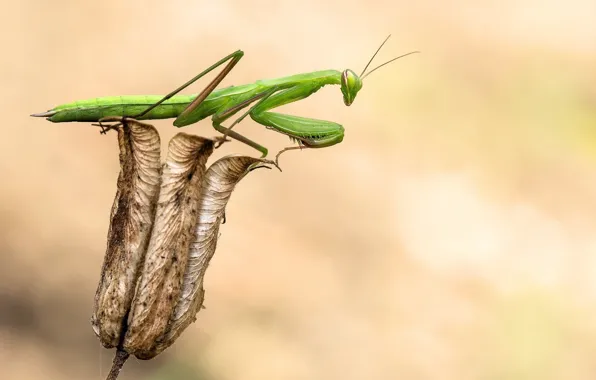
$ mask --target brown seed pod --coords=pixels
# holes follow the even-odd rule
[[[153,126],[133,121],[129,121],[117,129],[120,152],[120,172],[117,184],[117,191],[111,212],[106,252],[94,303],[92,322],[93,329],[103,345],[107,348],[115,347],[121,342],[123,323],[128,312],[134,295],[139,268],[142,264],[152,228],[160,181],[160,137]]]
[[[169,142],[169,153],[163,169],[161,186],[153,230],[139,279],[136,294],[132,304],[128,320],[128,327],[123,344],[124,350],[142,359],[149,359],[156,355],[153,348],[157,340],[165,333],[166,327],[180,296],[184,274],[188,259],[189,248],[197,222],[199,201],[202,190],[201,184],[206,170],[206,162],[214,148],[214,141],[197,136],[179,133]]]
[[[202,193],[199,209],[199,219],[194,230],[194,240],[191,244],[182,286],[182,292],[167,327],[165,335],[159,339],[154,350],[155,356],[172,344],[177,338],[190,324],[196,320],[196,315],[201,308],[204,300],[203,280],[207,268],[216,248],[220,225],[224,217],[225,208],[235,187],[248,172],[260,164],[269,163],[269,161],[245,156],[226,156],[210,166],[202,183]]]
[[[251,170],[270,161],[243,156],[228,156],[216,161],[207,171],[206,163],[217,141],[179,132],[170,142],[168,156],[161,172],[159,162],[159,136],[152,126],[128,119],[118,130],[121,165],[117,195],[112,209],[107,251],[96,296],[92,325],[105,347],[118,347],[108,380],[116,379],[129,354],[141,359],[151,359],[171,345],[190,323],[194,321],[204,299],[203,279],[210,260],[215,252],[219,231],[227,203],[237,183]]]

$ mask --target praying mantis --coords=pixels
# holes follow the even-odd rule
[[[419,52],[415,51],[394,58],[366,72],[375,57],[390,37],[390,34],[378,48],[360,75],[349,69],[343,71],[331,70],[317,71],[268,80],[258,80],[254,83],[215,90],[216,88],[245,54],[241,49],[220,60],[165,96],[150,95],[102,97],[63,104],[46,112],[30,115],[36,117],[45,117],[52,122],[92,122],[101,127],[103,133],[120,125],[128,119],[142,120],[176,118],[173,123],[175,127],[184,127],[211,116],[213,127],[223,135],[218,146],[228,137],[244,143],[261,152],[263,158],[269,153],[267,148],[232,129],[248,115],[256,122],[268,128],[288,136],[299,145],[285,148],[277,153],[275,160],[276,166],[282,153],[293,149],[330,147],[341,142],[344,136],[344,126],[334,122],[272,112],[270,110],[280,106],[307,98],[326,85],[340,85],[345,106],[350,106],[363,86],[363,79],[378,69],[398,59]],[[228,61],[221,72],[197,95],[179,95],[180,92],[202,77]],[[248,110],[239,117],[228,127],[222,126],[223,122],[249,106]]]

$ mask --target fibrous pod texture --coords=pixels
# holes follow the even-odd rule
[[[127,119],[118,130],[121,172],[119,176],[116,197],[112,209],[106,254],[95,300],[91,326],[106,348],[118,347],[109,379],[115,379],[128,355],[134,355],[140,359],[151,359],[173,344],[179,335],[195,320],[204,300],[203,280],[209,263],[214,254],[226,206],[237,183],[252,169],[272,162],[266,160],[236,155],[224,157],[207,169],[206,163],[217,141],[179,132],[170,142],[165,164],[160,168],[159,135],[153,126]]]

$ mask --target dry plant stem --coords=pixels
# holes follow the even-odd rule
[[[153,229],[129,318],[129,325],[123,344],[125,350],[141,359],[149,359],[157,355],[153,348],[157,340],[164,335],[169,320],[180,297],[184,275],[188,259],[189,246],[194,236],[194,229],[197,223],[199,201],[202,191],[202,183],[206,169],[206,162],[214,148],[214,141],[197,136],[179,133],[170,140],[168,157],[163,169],[162,181]]]
[[[123,334],[124,322],[134,295],[138,270],[143,262],[152,227],[159,188],[161,164],[160,159],[160,139],[155,127],[134,121],[129,121],[117,129],[120,152],[120,164],[121,168],[117,184],[117,191],[111,212],[106,252],[94,303],[94,309],[91,321],[93,329],[103,345],[107,348],[119,346]]]
[[[116,380],[124,364],[128,358],[130,354],[125,351],[118,349],[114,358],[113,361],[112,367],[106,379],[107,380]]]

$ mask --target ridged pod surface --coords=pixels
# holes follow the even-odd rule
[[[194,235],[194,229],[197,223],[199,202],[202,191],[202,183],[206,168],[206,161],[213,151],[215,141],[179,132],[169,143],[169,152],[163,169],[161,186],[153,230],[140,276],[136,294],[130,312],[127,330],[123,345],[124,350],[142,359],[154,357],[153,348],[158,338],[162,337],[181,293],[183,280],[188,258],[189,247]]]
[[[121,341],[124,320],[129,311],[134,294],[138,276],[138,270],[142,266],[153,223],[155,207],[159,191],[160,177],[160,138],[155,128],[149,125],[131,121],[117,129],[120,152],[120,172],[117,183],[117,191],[111,212],[106,251],[99,283],[95,297],[92,324],[95,333],[106,348],[116,347]]]
[[[190,246],[189,255],[180,296],[173,314],[170,319],[165,335],[159,339],[155,348],[156,353],[159,353],[171,345],[176,339],[190,324],[196,320],[196,315],[202,306],[204,299],[203,279],[209,263],[215,252],[219,233],[219,228],[224,217],[225,208],[237,183],[256,165],[263,162],[263,160],[245,156],[227,156],[217,161],[209,167],[202,184],[202,196],[200,200],[198,222],[194,230],[194,240]]]
[[[206,270],[215,251],[226,206],[235,187],[246,174],[259,165],[273,163],[266,160],[237,155],[227,156],[217,161],[207,169],[206,164],[218,140],[180,133],[173,137],[169,144],[167,160],[161,168],[159,150],[160,146],[159,135],[153,126],[128,119],[118,129],[121,171],[118,180],[116,199],[112,208],[106,255],[95,300],[92,326],[105,348],[118,347],[109,379],[115,379],[129,354],[141,359],[151,359],[173,344],[180,334],[195,320],[204,300],[203,282]]]

